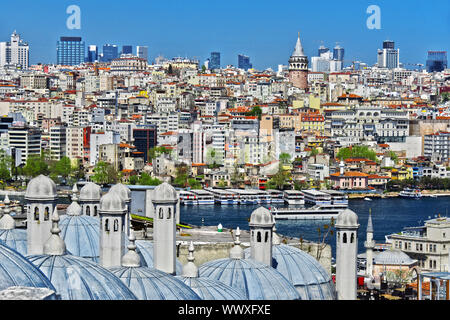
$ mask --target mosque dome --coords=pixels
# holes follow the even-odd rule
[[[57,197],[56,185],[49,177],[42,175],[37,176],[39,177],[34,178],[28,183],[25,195],[25,199],[28,200],[51,201],[56,199]]]
[[[418,260],[415,260],[411,259],[408,255],[400,250],[397,250],[394,249],[390,250],[386,250],[379,253],[374,257],[374,264],[381,265],[410,265],[416,262]]]
[[[126,205],[124,200],[113,191],[110,190],[108,193],[103,196],[100,200],[100,211],[118,212],[122,212],[126,210]]]
[[[207,277],[224,283],[242,292],[247,300],[300,300],[301,296],[296,289],[280,272],[269,266],[251,259],[241,259],[225,258],[207,262],[199,267],[199,277]]]
[[[307,253],[299,249],[289,245],[280,244],[272,246],[272,267],[278,271],[287,279],[291,282],[300,294],[302,300],[335,300],[335,290],[333,282],[330,275],[320,264],[316,259]],[[250,248],[244,250],[246,258],[250,258],[251,253]]]
[[[263,207],[259,207],[258,209],[254,210],[252,214],[251,213],[250,221],[249,225],[252,226],[252,225],[265,226],[263,225],[271,226],[275,223],[274,220],[273,216],[269,210]]]
[[[80,189],[80,193],[79,200],[82,201],[100,201],[102,193],[101,191],[101,187],[98,185],[92,182],[88,182]]]
[[[341,212],[338,216],[336,220],[336,227],[345,227],[355,227],[359,226],[358,222],[358,218],[357,214],[353,211],[349,209],[345,209],[345,210]]]
[[[141,265],[145,267],[153,268],[154,267],[153,260],[153,242],[151,242],[147,240],[136,240],[136,243],[135,241],[137,247],[136,251],[139,255],[141,259]],[[176,274],[181,276],[182,272],[183,266],[180,261],[176,258]]]
[[[191,277],[187,277],[177,276],[177,278],[182,281],[188,286],[203,300],[246,300],[246,298],[240,290],[227,285],[222,282],[208,278],[197,277],[195,278]]]
[[[0,290],[4,290],[13,287],[20,286],[24,287],[47,288],[56,291],[54,287],[48,278],[44,274],[22,255],[16,251],[4,245],[0,244]]]
[[[164,201],[178,201],[179,197],[177,192],[175,188],[169,184],[165,182],[156,187],[153,191],[153,200]]]
[[[175,277],[157,269],[146,267],[116,267],[109,270],[122,281],[136,296],[139,300],[200,300],[200,298],[191,288]]]
[[[22,255],[27,255],[27,231],[22,229],[8,229],[6,230],[0,230],[0,244],[4,245],[18,252]]]
[[[28,256],[28,259],[44,273],[50,280],[62,300],[136,300],[135,295],[116,276],[106,269],[89,260],[80,257],[64,254],[66,255],[36,255]]]
[[[127,202],[131,200],[131,190],[126,186],[122,184],[116,184],[110,188],[109,192],[114,192],[120,196],[125,202]]]

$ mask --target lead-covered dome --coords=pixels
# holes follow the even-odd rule
[[[131,200],[131,191],[128,187],[124,185],[119,183],[119,184],[114,185],[110,188],[109,192],[114,192],[118,195],[126,202],[127,202]]]
[[[200,300],[200,298],[191,288],[175,277],[157,269],[145,267],[117,267],[110,269],[112,273],[120,279],[136,296],[140,300]]]
[[[11,229],[7,230],[0,230],[0,243],[18,252],[22,255],[27,255],[27,231],[23,229]]]
[[[71,255],[32,255],[27,258],[48,277],[62,300],[136,300],[136,297],[122,281],[109,271],[93,262],[83,258]]]
[[[299,249],[289,245],[280,244],[272,246],[272,267],[278,271],[293,284],[301,296],[302,300],[335,300],[335,288],[330,275],[320,264],[316,259],[307,253]],[[246,258],[250,258],[251,250],[249,249],[244,250]]]
[[[80,189],[80,193],[79,200],[83,202],[86,201],[100,201],[102,193],[101,191],[101,187],[98,185],[92,182],[88,182]]]
[[[346,209],[340,213],[337,218],[335,226],[338,227],[349,227],[354,228],[359,226],[358,222],[358,218],[357,214],[353,211],[349,209]]]
[[[162,201],[178,201],[179,196],[175,188],[166,182],[164,182],[156,187],[153,191],[153,200]]]
[[[100,201],[100,211],[117,212],[122,212],[126,210],[126,205],[124,200],[113,191],[109,191],[108,193],[103,196],[102,197]]]
[[[296,289],[280,272],[269,266],[251,259],[238,259],[226,258],[208,262],[199,267],[199,276],[214,279],[241,291],[244,296],[249,300],[300,300],[301,296]]]
[[[374,264],[381,265],[409,265],[413,264],[417,262],[417,260],[412,259],[405,253],[400,250],[390,249],[392,250],[386,250],[379,253],[374,257]]]
[[[263,207],[260,207],[253,211],[250,218],[249,226],[255,226],[253,225],[262,226],[270,226],[274,225],[275,222],[273,216],[269,210]]]
[[[18,252],[1,244],[0,245],[0,290],[4,290],[16,286],[42,288],[47,288],[51,290],[56,291],[49,279],[34,265]]]
[[[208,278],[196,277],[198,278],[176,276],[180,280],[188,286],[203,300],[246,300],[245,295],[239,290],[225,284],[225,283],[212,279]]]
[[[144,267],[154,268],[153,258],[154,250],[153,242],[146,240],[136,240],[135,244],[137,245],[136,251],[139,255],[141,259],[141,265]],[[182,272],[183,266],[180,261],[176,258],[176,274],[181,276]]]
[[[25,195],[25,200],[51,201],[58,199],[57,198],[57,193],[56,184],[48,177],[43,175],[39,175],[38,177],[32,179],[28,184]]]

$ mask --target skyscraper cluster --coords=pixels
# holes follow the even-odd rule
[[[334,46],[333,52],[328,48],[322,45],[318,48],[318,56],[311,58],[311,67],[313,72],[338,72],[342,70],[344,66],[344,61],[345,49],[337,44],[335,48]]]

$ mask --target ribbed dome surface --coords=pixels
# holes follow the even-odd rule
[[[66,245],[66,250],[73,255],[85,258],[97,262],[99,261],[99,250],[100,228],[100,220],[90,216],[79,216],[64,215],[60,217],[59,227],[61,230],[60,236],[64,241]]]
[[[27,231],[22,229],[11,229],[9,230],[0,230],[0,243],[18,252],[22,255],[27,256]]]
[[[246,298],[240,290],[234,288],[227,285],[222,282],[208,278],[198,278],[184,277],[179,276],[175,277],[183,281],[187,285],[203,300],[246,300]]]
[[[154,268],[153,259],[153,252],[154,254],[153,242],[151,242],[147,240],[136,240],[135,244],[136,244],[137,248],[136,251],[139,255],[141,259],[141,266],[144,267]],[[180,260],[176,259],[176,275],[181,275],[182,273],[183,265],[178,261]]]
[[[320,264],[316,259],[307,253],[297,248],[287,245],[281,244],[272,246],[272,266],[290,281],[301,295],[302,300],[335,300],[335,290],[333,282],[330,275]],[[250,248],[245,250],[245,257],[250,259]]]
[[[42,271],[50,280],[56,289],[56,292],[60,295],[62,300],[136,300],[135,295],[114,275],[106,269],[86,259],[80,257],[69,255],[54,256],[50,255],[32,255],[27,258]]]
[[[30,200],[40,200],[44,201],[49,200],[55,200],[57,197],[56,184],[49,177],[42,175],[37,176],[39,177],[34,178],[28,183],[25,195],[25,199]]]
[[[80,201],[100,201],[101,197],[101,187],[98,185],[94,183],[90,182],[87,182],[80,190]]]
[[[279,272],[265,264],[249,259],[232,259],[226,258],[208,262],[202,265],[199,269],[199,273],[200,277],[206,277],[220,281],[232,287],[242,291],[248,300],[300,300],[301,298],[295,287]]]
[[[200,298],[191,288],[175,277],[166,273],[152,268],[144,267],[119,267],[117,268],[110,268],[111,272],[117,276],[136,296],[140,300],[200,300]]]
[[[407,254],[399,250],[398,250],[392,249],[394,250],[386,250],[377,254],[374,258],[374,263],[378,265],[409,265],[414,263],[418,260],[414,260],[410,258]]]
[[[47,277],[27,259],[16,251],[3,245],[0,245],[0,290],[4,290],[11,287],[19,286],[28,287],[47,288],[56,291],[54,287]]]

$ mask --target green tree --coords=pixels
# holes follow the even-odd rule
[[[261,120],[262,112],[262,108],[259,106],[254,106],[251,111],[247,112],[246,115],[249,116],[257,116],[259,120]]]
[[[114,166],[109,163],[103,161],[99,161],[95,167],[94,170],[94,174],[91,178],[95,183],[104,185],[107,184],[115,184],[120,180],[120,176],[117,170],[115,170]]]
[[[316,148],[315,148],[312,148],[311,152],[310,150],[310,156],[315,156],[320,153],[319,152]]]
[[[376,156],[376,152],[372,150],[367,146],[360,146],[356,145],[349,147],[340,149],[336,157],[340,159],[357,158],[366,158],[375,161],[377,160]]]
[[[34,178],[42,174],[44,175],[48,175],[49,173],[49,167],[47,162],[46,162],[44,154],[40,154],[42,155],[31,155],[29,156],[23,169],[23,173],[28,177]]]
[[[168,73],[169,75],[173,75],[173,68],[171,64],[170,64],[168,68],[167,74]]]
[[[152,178],[149,174],[144,172],[145,173],[142,173],[139,179],[138,184],[141,185],[156,186],[162,183],[159,179],[155,178]]]
[[[266,186],[269,189],[274,189],[283,190],[285,185],[291,178],[290,173],[283,170],[282,169],[281,165],[280,164],[278,172],[273,176],[271,178],[267,183]]]
[[[0,179],[4,184],[11,179],[11,157],[7,156],[5,151],[4,150],[0,150]]]
[[[148,158],[151,163],[155,158],[156,158],[163,154],[171,154],[172,150],[166,148],[162,146],[158,147],[154,147],[148,150]]]
[[[128,184],[131,185],[137,185],[139,180],[139,177],[136,175],[132,175],[131,177],[130,175],[129,182]]]
[[[188,180],[188,184],[192,190],[193,189],[196,190],[201,189],[203,188],[201,183],[194,178],[189,178]]]
[[[54,162],[52,163],[50,167],[50,177],[55,180],[55,178],[59,177],[60,176],[64,179],[66,179],[70,176],[72,172],[72,168],[70,159],[68,157],[64,157],[59,160],[60,161]]]
[[[444,103],[448,101],[450,101],[450,92],[445,92],[441,94],[442,103],[443,101]]]
[[[182,187],[186,187],[188,184],[188,180],[189,174],[187,165],[183,165],[185,164],[178,166],[176,169],[176,175],[173,183],[175,186]]]
[[[283,165],[287,165],[291,164],[291,155],[287,153],[281,153],[279,157],[280,163]]]

